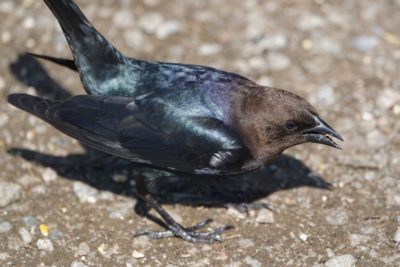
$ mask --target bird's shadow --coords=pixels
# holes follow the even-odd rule
[[[175,175],[168,172],[155,182],[153,193],[161,203],[180,203],[194,205],[220,206],[228,204],[251,203],[267,196],[277,191],[305,186],[323,189],[330,189],[331,185],[322,178],[314,175],[312,171],[300,161],[288,155],[284,155],[260,170],[245,174],[231,177],[189,176]],[[59,176],[72,180],[80,181],[100,190],[106,190],[118,194],[136,197],[134,186],[133,164],[127,160],[114,158],[103,153],[84,146],[86,152],[82,154],[73,154],[66,156],[55,156],[21,148],[10,148],[7,153],[22,157],[27,160],[55,170]],[[24,84],[33,87],[39,95],[55,99],[64,99],[72,95],[49,76],[47,72],[35,58],[27,55],[21,55],[15,62],[10,65],[10,69],[15,78]]]

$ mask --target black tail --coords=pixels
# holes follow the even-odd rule
[[[44,0],[45,3],[49,8],[57,19],[62,28],[66,34],[72,38],[80,36],[85,35],[85,30],[92,28],[92,31],[96,31],[88,20],[84,15],[77,5],[71,0]]]
[[[77,69],[76,65],[74,61],[70,59],[60,58],[53,57],[45,55],[38,54],[27,52],[26,54],[30,56],[31,56],[49,61],[56,64],[70,69],[74,71],[77,71]]]
[[[100,83],[104,82],[101,79],[106,76],[104,68],[105,64],[109,67],[108,71],[113,71],[113,67],[115,67],[116,76],[118,74],[119,66],[125,62],[125,57],[118,51],[97,31],[84,15],[77,5],[71,0],[43,0],[47,5],[59,22],[71,49],[74,58],[75,68],[79,71],[82,81],[84,87],[89,94],[101,94],[101,90],[98,89],[96,85],[91,84],[94,76]],[[59,64],[71,66],[70,62],[60,59],[55,59],[43,56],[41,57]]]

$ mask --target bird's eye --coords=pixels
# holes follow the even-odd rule
[[[296,129],[298,128],[296,127],[298,127],[296,123],[292,121],[287,121],[285,125],[285,127],[288,131],[292,131]]]

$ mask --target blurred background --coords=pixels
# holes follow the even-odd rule
[[[235,229],[224,234],[224,242],[210,245],[189,244],[175,238],[153,241],[144,237],[132,238],[136,230],[159,227],[140,215],[140,206],[134,194],[132,169],[127,161],[111,159],[106,155],[86,148],[37,119],[6,104],[6,95],[21,92],[59,99],[84,93],[78,75],[69,70],[24,55],[27,51],[71,59],[69,48],[56,20],[42,1],[26,0],[1,0],[0,5],[0,179],[0,266],[306,266],[400,266],[400,211],[400,1],[344,1],[304,0],[299,1],[145,0],[75,0],[95,27],[126,55],[143,59],[206,65],[238,73],[265,85],[291,90],[309,100],[321,114],[345,139],[342,151],[312,144],[299,146],[287,151],[285,156],[258,172],[234,178],[188,181],[181,177],[167,177],[161,181],[155,192],[171,214],[186,226],[205,218],[215,218],[214,226],[227,223],[234,224]]]

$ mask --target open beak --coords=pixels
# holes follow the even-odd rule
[[[316,124],[314,127],[306,130],[302,133],[304,137],[306,142],[318,143],[330,146],[338,149],[342,149],[341,148],[331,137],[333,137],[341,141],[344,141],[342,137],[328,124],[317,116],[314,116],[314,117]]]

